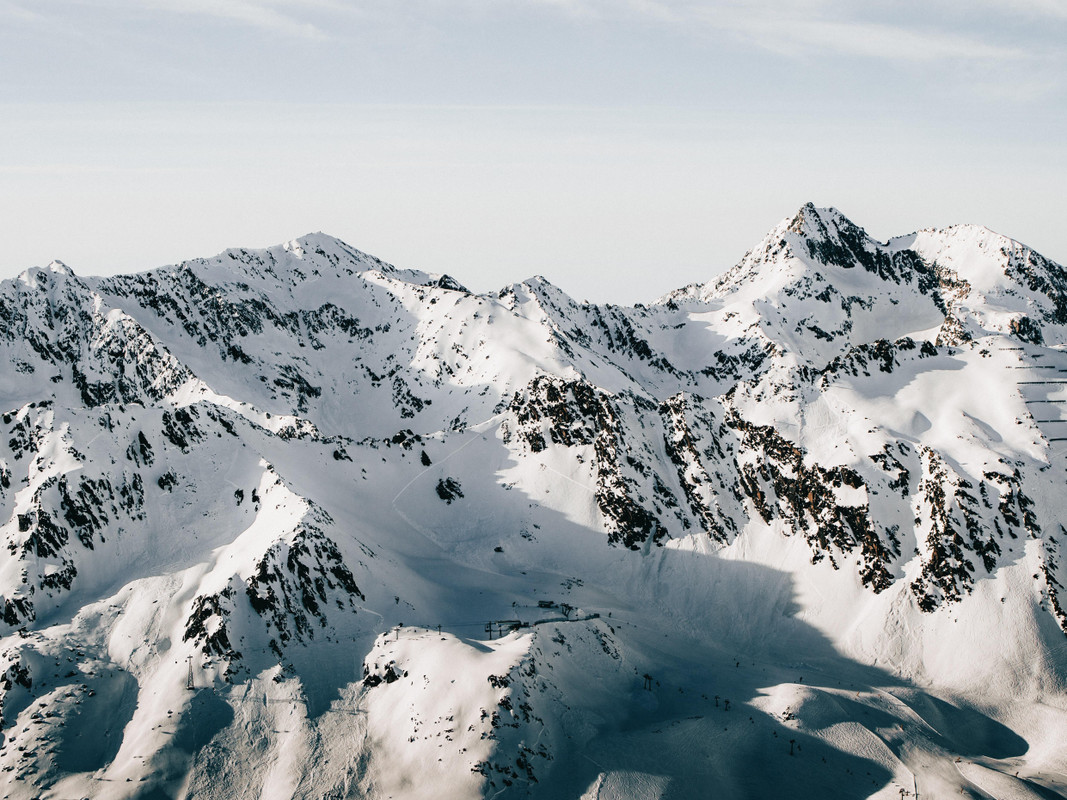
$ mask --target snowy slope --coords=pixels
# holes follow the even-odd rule
[[[835,210],[807,206],[777,226],[723,277],[632,308],[577,303],[541,277],[478,296],[451,278],[395,268],[320,233],[262,251],[240,250],[135,275],[83,279],[58,262],[0,284],[0,532],[8,551],[0,567],[0,782],[9,797],[886,797],[917,789],[924,796],[1067,797],[1067,573],[1062,558],[1067,432],[1067,280],[1063,268],[1007,238],[967,225],[877,242]]]

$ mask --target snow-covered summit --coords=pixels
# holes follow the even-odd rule
[[[284,290],[292,291],[304,284],[323,284],[319,288],[327,291],[335,283],[357,275],[372,279],[398,280],[421,286],[436,286],[462,291],[468,291],[448,275],[434,274],[412,269],[401,269],[350,246],[339,239],[322,233],[311,233],[276,246],[260,249],[231,248],[212,258],[191,260],[176,266],[159,268],[156,272],[188,271],[204,281],[245,283],[256,281]]]
[[[1063,268],[1021,243],[981,226],[958,225],[940,229],[928,229],[889,241],[887,248],[915,252],[925,261],[936,265],[945,296],[973,328],[972,333],[992,327],[998,330],[1025,328],[1031,337],[1047,337],[1054,343],[1065,343],[1063,326],[1067,321],[1067,275]]]
[[[1048,337],[1051,342],[1065,342],[1063,323],[1067,318],[1067,293],[1062,268],[1022,245],[978,226],[956,226],[942,230],[927,230],[879,243],[835,209],[819,209],[809,203],[779,224],[733,268],[711,282],[686,287],[659,299],[659,304],[714,310],[724,319],[745,320],[749,330],[756,329],[783,348],[807,358],[832,360],[844,342],[853,347],[881,338],[955,342],[995,331],[1030,337]]]
[[[59,278],[74,277],[74,273],[72,269],[60,260],[54,260],[45,267],[32,267],[22,271],[15,280],[22,284],[30,284],[36,281],[49,282]]]
[[[59,260],[53,260],[46,268],[55,273],[68,276],[73,276],[73,272],[66,264]]]
[[[961,279],[966,280],[979,290],[986,290],[1004,279],[1011,253],[1025,253],[1030,250],[1025,245],[995,232],[984,226],[971,224],[961,224],[942,228],[927,228],[911,234],[892,238],[886,243],[887,248],[894,251],[909,250],[917,252],[927,260],[952,270]]]

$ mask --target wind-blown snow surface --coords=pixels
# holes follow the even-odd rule
[[[928,230],[879,244],[835,211],[804,206],[721,278],[634,308],[579,304],[539,277],[480,297],[448,277],[396,269],[319,233],[264,251],[237,251],[133,276],[82,279],[58,262],[0,284],[0,517],[7,554],[0,567],[2,793],[25,798],[899,797],[901,788],[928,797],[1046,798],[1067,795],[1067,619],[1062,592],[1067,423],[1067,273],[1021,244],[975,226]]]

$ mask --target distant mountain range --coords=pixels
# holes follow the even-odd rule
[[[631,308],[577,302],[539,276],[480,296],[449,276],[395,268],[324,234],[130,275],[86,279],[58,262],[0,283],[0,531],[7,551],[0,565],[0,790],[11,798],[800,798],[1067,797],[1067,528],[1067,270],[1019,243],[978,226],[926,230],[878,243],[837,211],[804,206],[719,277]]]

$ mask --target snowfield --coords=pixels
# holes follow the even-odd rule
[[[718,279],[630,308],[578,303],[540,277],[479,296],[451,277],[395,268],[324,234],[125,276],[85,279],[57,261],[0,285],[0,680],[0,791],[8,798],[696,798],[1067,798],[1067,572],[1060,552],[1067,540],[1067,271],[1021,244],[974,225],[925,231],[879,243],[836,211],[804,206]]]

